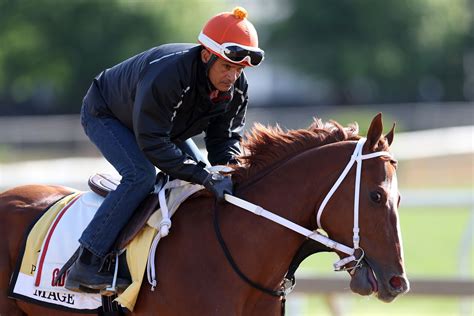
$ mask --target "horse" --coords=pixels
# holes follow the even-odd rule
[[[345,260],[348,255],[337,249],[329,249],[343,260],[339,267],[349,273],[351,290],[361,295],[375,295],[380,301],[389,302],[410,289],[404,268],[402,243],[398,215],[400,197],[397,186],[396,161],[388,152],[394,137],[394,125],[388,134],[383,135],[382,117],[380,112],[371,122],[366,139],[359,136],[357,123],[344,127],[334,121],[324,123],[316,118],[308,129],[288,130],[256,124],[243,142],[243,153],[231,172],[235,188],[234,195],[259,206],[312,231],[320,227],[330,239],[344,245],[350,245],[357,240],[353,260]],[[153,293],[144,281],[132,315],[280,315],[282,311],[282,296],[276,296],[252,285],[275,291],[281,288],[282,279],[297,251],[307,238],[273,222],[245,211],[231,203],[216,203],[211,194],[205,192],[183,202],[174,216],[171,234],[159,244],[155,261],[158,284]],[[8,190],[0,194],[0,229],[4,238],[0,246],[0,315],[71,315],[76,314],[7,298],[6,294],[10,277],[16,262],[25,230],[44,209],[59,198],[70,193],[74,190],[63,186],[37,185],[25,185]],[[365,141],[360,153],[370,156],[359,169],[346,167],[361,139]],[[215,217],[218,213],[219,236],[225,241],[225,252],[215,233]],[[354,194],[354,181],[360,176],[359,197]],[[326,197],[336,181],[340,182],[331,199]],[[355,226],[354,204],[360,209],[357,220],[359,228]],[[345,166],[348,171],[345,179],[338,181],[338,177]],[[323,203],[324,212],[316,212]],[[233,261],[231,265],[227,254],[231,254]],[[236,273],[235,264],[240,273]]]

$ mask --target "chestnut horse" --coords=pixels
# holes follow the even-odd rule
[[[240,159],[241,164],[233,172],[236,196],[256,204],[310,230],[316,230],[319,221],[329,238],[349,247],[353,245],[354,210],[356,167],[352,167],[325,207],[318,220],[317,211],[349,160],[360,138],[356,125],[344,128],[335,122],[326,123],[316,120],[308,129],[283,131],[278,127],[256,126],[244,142],[244,154]],[[144,281],[133,315],[281,315],[281,297],[272,296],[250,285],[241,278],[232,267],[215,235],[213,219],[216,212],[214,200],[209,194],[202,194],[183,203],[174,217],[172,230],[169,236],[160,243],[155,261],[159,284],[153,293]],[[371,154],[388,151],[394,135],[393,128],[386,136],[382,134],[382,121],[380,113],[372,121],[362,153],[371,155],[370,159],[365,160],[361,170],[358,222],[360,229],[360,247],[366,253],[363,259],[350,273],[350,286],[353,292],[363,295],[375,294],[382,301],[389,302],[408,290],[408,282],[404,271],[403,254],[397,210],[399,199],[396,177],[396,162],[391,156]],[[246,277],[268,289],[278,289],[293,257],[306,238],[273,222],[245,211],[229,203],[218,204],[220,232],[235,263]],[[11,189],[0,194],[0,229],[4,238],[0,246],[0,315],[75,315],[70,313],[7,298],[8,283],[17,259],[24,232],[33,220],[52,202],[69,193],[71,189],[59,186],[28,185]],[[340,258],[348,257],[345,253],[335,250]],[[354,266],[355,262],[348,262],[343,268]]]

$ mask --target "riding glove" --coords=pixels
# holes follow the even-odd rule
[[[226,193],[233,194],[233,184],[230,176],[225,176],[219,173],[209,173],[209,174],[203,183],[203,186],[210,190],[215,196],[218,202],[224,201],[224,196]]]

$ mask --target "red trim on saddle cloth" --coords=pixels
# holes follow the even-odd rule
[[[82,193],[75,198],[67,205],[64,207],[56,218],[50,230],[49,231],[45,241],[44,246],[42,250],[41,255],[38,266],[38,271],[36,275],[35,284],[35,286],[39,286],[41,278],[42,271],[43,265],[47,250],[48,250],[50,240],[56,227],[63,216],[66,212],[78,199],[78,198],[82,196]]]

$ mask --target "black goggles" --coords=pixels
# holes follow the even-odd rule
[[[223,57],[231,62],[235,63],[239,63],[246,62],[252,66],[257,66],[263,61],[264,57],[264,50],[252,50],[236,45],[226,45],[224,44],[222,48],[222,53]]]

